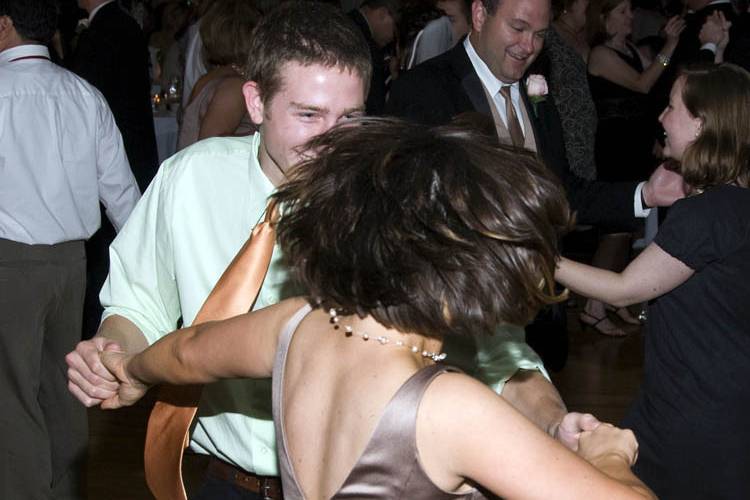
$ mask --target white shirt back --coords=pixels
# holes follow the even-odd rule
[[[100,225],[99,200],[105,206],[108,217],[119,232],[140,196],[124,150],[121,137],[106,101],[94,87],[72,73],[50,62],[48,49],[41,45],[24,45],[0,51],[0,238],[28,244],[51,244],[89,238]]]

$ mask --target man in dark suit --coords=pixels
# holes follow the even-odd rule
[[[647,183],[607,183],[587,181],[576,176],[570,170],[566,159],[560,119],[551,96],[547,94],[541,102],[531,103],[523,78],[539,54],[551,19],[549,0],[474,0],[472,7],[472,31],[468,38],[445,54],[429,60],[403,75],[394,82],[387,108],[388,113],[429,124],[443,124],[466,112],[477,112],[494,119],[499,129],[522,128],[524,146],[536,149],[540,157],[562,180],[579,222],[632,230],[637,224],[637,217],[646,216],[645,207],[670,204],[682,194],[682,182],[678,175],[659,168]],[[508,85],[512,108],[508,107],[502,91]],[[513,115],[519,125],[512,127]]]
[[[123,137],[126,153],[141,190],[145,191],[158,166],[158,159],[150,100],[149,56],[146,39],[136,21],[120,8],[115,0],[79,0],[79,6],[89,12],[89,27],[81,33],[71,63],[71,69],[101,91],[110,107]]]
[[[386,64],[383,48],[392,43],[395,37],[400,10],[400,0],[364,0],[358,9],[354,9],[347,14],[359,28],[368,44],[372,61],[372,72],[369,90],[366,102],[366,112],[370,115],[380,115],[384,112],[387,89],[386,81],[391,71]]]
[[[672,57],[675,67],[699,61],[712,61],[716,48],[715,43],[702,43],[699,37],[701,29],[709,16],[716,12],[721,12],[732,25],[729,31],[729,42],[724,52],[724,61],[739,65],[750,71],[750,34],[729,0],[685,0],[689,12],[685,17],[686,26],[680,37],[680,42]]]
[[[648,214],[644,206],[668,205],[683,194],[681,176],[660,167],[647,183],[604,183],[582,179],[573,174],[567,162],[560,118],[550,94],[532,104],[523,78],[541,51],[551,18],[549,0],[475,0],[472,4],[472,30],[468,37],[446,53],[418,65],[394,82],[386,112],[428,124],[444,124],[465,113],[478,113],[493,120],[500,138],[510,138],[514,145],[537,151],[541,160],[561,178],[579,222],[628,230],[637,227],[637,218]],[[564,307],[558,306],[545,311],[526,329],[527,341],[540,355],[550,369],[559,369],[564,365],[567,351],[567,338]]]
[[[89,13],[89,26],[81,33],[69,68],[93,85],[102,93],[112,112],[123,139],[125,151],[141,192],[145,190],[159,167],[150,97],[149,57],[146,39],[136,21],[118,6],[117,1],[97,0],[79,0],[79,6]],[[105,221],[99,231],[86,243],[87,259],[87,290],[85,299],[83,332],[85,337],[93,336],[99,323],[102,310],[99,304],[98,293],[108,273],[108,248],[115,235],[112,226]]]

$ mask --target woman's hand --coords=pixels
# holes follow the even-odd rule
[[[102,363],[116,378],[119,384],[116,394],[108,399],[104,400],[101,404],[102,409],[115,409],[132,405],[144,396],[149,388],[149,386],[139,381],[129,373],[128,367],[135,355],[112,351],[105,351],[100,353],[100,358]]]
[[[632,431],[628,429],[621,429],[607,423],[603,423],[591,431],[582,432],[579,439],[578,454],[598,468],[611,459],[621,459],[631,467],[637,459],[638,449],[638,444]]]

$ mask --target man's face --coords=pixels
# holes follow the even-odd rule
[[[389,44],[394,40],[396,31],[396,23],[395,19],[389,10],[385,7],[379,7],[372,10],[372,15],[368,19],[373,39],[378,46],[382,48]]]
[[[471,37],[471,42],[478,54],[500,81],[510,84],[520,80],[543,47],[544,38],[550,22],[550,7],[549,0],[501,0],[494,15],[490,15],[479,0],[475,0],[472,6],[472,19],[474,28]]]
[[[242,87],[251,119],[260,126],[262,140],[258,156],[261,168],[274,185],[282,183],[290,171],[300,160],[300,147],[312,138],[328,130],[339,123],[364,114],[365,90],[366,85],[359,74],[339,67],[327,67],[316,64],[304,66],[296,62],[289,62],[283,66],[280,73],[281,85],[276,94],[268,101],[262,101],[256,82],[248,82]]]

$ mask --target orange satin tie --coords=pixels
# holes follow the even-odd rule
[[[200,385],[178,387],[165,385],[161,387],[148,421],[144,453],[144,462],[146,481],[156,500],[186,500],[187,496],[182,479],[182,460],[184,449],[190,444],[189,429],[196,412],[202,389]],[[264,221],[253,229],[251,236],[239,251],[212,290],[193,321],[193,325],[208,321],[224,319],[248,312],[253,306],[263,283],[272,256],[275,239],[273,223],[275,219],[275,209],[268,207]]]
[[[513,145],[517,147],[524,147],[524,136],[511,96],[511,85],[505,85],[501,87],[499,93],[504,97],[507,122],[507,126]]]

